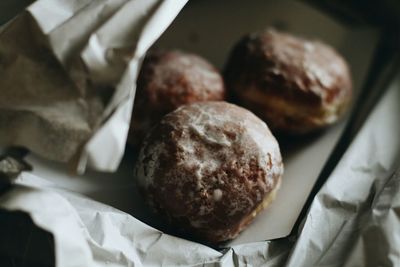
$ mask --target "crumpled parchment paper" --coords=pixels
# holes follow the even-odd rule
[[[115,171],[123,155],[129,126],[135,91],[136,76],[143,56],[147,50],[168,26],[186,3],[186,0],[84,0],[80,1],[60,0],[40,0],[35,2],[2,29],[0,36],[0,146],[23,146],[48,159],[70,163],[76,171],[83,173],[87,165],[94,169],[104,171]]]
[[[40,228],[53,237],[47,237],[55,253],[41,259],[36,253],[29,253],[36,248],[33,242],[24,243],[7,250],[5,245],[12,243],[12,236],[0,237],[0,255],[10,262],[37,263],[39,258],[46,263],[50,262],[53,256],[56,266],[310,266],[396,266],[400,261],[400,254],[398,249],[400,245],[400,223],[399,218],[400,200],[400,126],[398,114],[400,114],[400,79],[397,79],[377,105],[333,172],[315,198],[297,234],[278,240],[245,244],[232,247],[219,251],[206,246],[170,236],[146,225],[129,215],[120,211],[78,195],[58,188],[49,182],[25,172],[21,174],[12,187],[0,195],[0,211],[10,216],[22,211],[31,217],[32,223],[25,226]],[[0,220],[0,229],[7,227],[8,220]],[[36,233],[38,229],[30,231]]]

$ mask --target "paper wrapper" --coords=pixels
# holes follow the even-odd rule
[[[165,234],[144,224],[128,214],[70,192],[58,189],[55,185],[28,173],[22,173],[12,187],[1,194],[0,199],[1,214],[0,227],[2,233],[0,241],[0,254],[3,261],[29,266],[37,264],[64,266],[262,266],[392,266],[400,261],[400,255],[398,254],[400,225],[399,219],[400,201],[400,125],[398,115],[400,111],[400,79],[398,79],[377,106],[325,184],[316,196],[299,232],[295,235],[284,239],[233,246],[221,251]],[[35,253],[39,244],[41,253]],[[30,215],[30,221],[24,214]],[[20,233],[28,233],[25,237]]]
[[[136,78],[142,58],[147,50],[173,20],[187,1],[183,0],[162,1],[158,0],[85,0],[80,1],[58,0],[54,1],[40,0],[30,6],[3,29],[0,34],[0,146],[23,146],[44,157],[53,160],[72,163],[74,168],[83,173],[87,165],[95,169],[105,171],[116,171],[124,152],[134,98]]]

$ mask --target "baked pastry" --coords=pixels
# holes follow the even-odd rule
[[[225,67],[224,74],[227,88],[237,102],[252,111],[266,122],[272,130],[285,133],[296,134],[304,134],[322,128],[335,122],[340,118],[349,104],[352,93],[352,84],[348,66],[343,58],[329,46],[320,42],[308,40],[270,29],[248,35],[239,41],[232,51]]]
[[[266,124],[246,109],[224,102],[203,102],[183,106],[165,116],[152,130],[143,143],[135,169],[138,185],[145,198],[152,208],[178,230],[189,233],[197,239],[212,243],[217,243],[235,238],[274,198],[279,187],[283,171],[283,166],[279,146]]]
[[[144,136],[154,124],[158,122],[164,115],[174,110],[182,105],[201,101],[224,100],[225,96],[225,88],[222,76],[217,69],[204,59],[197,55],[176,50],[168,51],[163,51],[157,50],[149,53],[144,60],[137,82],[137,91],[134,104],[131,128],[128,140],[131,144],[136,145],[140,143]]]

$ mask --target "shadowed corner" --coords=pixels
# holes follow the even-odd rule
[[[45,267],[50,266],[55,266],[54,238],[51,234],[35,226],[28,214],[18,211],[10,211],[0,210],[0,266],[7,267],[17,267],[21,266],[32,267],[41,266]]]
[[[4,24],[18,14],[21,10],[34,2],[36,0],[1,0],[0,3],[0,25]]]
[[[19,266],[27,266],[31,267],[42,266],[55,266],[54,243],[53,235],[35,226],[29,215],[20,211],[8,211],[0,209],[0,266],[5,267],[10,266],[14,267]],[[17,178],[21,172],[32,170],[31,166],[22,160],[27,151],[20,149],[10,149],[0,156],[0,195],[12,188],[12,181]]]

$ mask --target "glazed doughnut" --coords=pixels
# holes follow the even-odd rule
[[[266,121],[272,130],[279,132],[294,134],[303,134],[323,128],[335,122],[341,117],[348,106],[352,93],[352,84],[349,69],[344,59],[332,48],[327,45],[317,41],[312,41],[270,29],[248,35],[239,41],[232,51],[225,67],[224,75],[226,80],[226,84],[235,101],[252,111],[261,118]]]
[[[203,241],[217,243],[235,238],[273,199],[279,187],[283,171],[283,165],[278,143],[265,123],[248,110],[225,102],[202,102],[183,106],[165,116],[152,130],[143,143],[135,169],[135,174],[140,189],[151,207],[177,229]]]
[[[129,143],[136,145],[140,143],[144,136],[154,124],[158,122],[164,115],[174,110],[182,105],[201,101],[222,100],[225,98],[225,89],[223,80],[218,70],[204,59],[197,55],[176,50],[168,51],[157,50],[149,53],[144,60],[141,70],[138,77],[137,90],[132,117],[131,128],[128,139]]]

